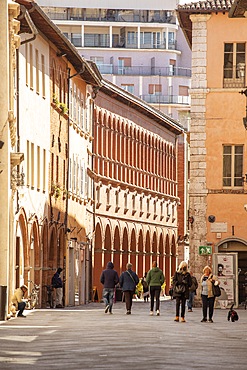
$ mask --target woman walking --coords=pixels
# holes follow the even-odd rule
[[[126,267],[126,271],[122,272],[122,273],[119,279],[119,284],[123,291],[125,299],[126,307],[127,312],[126,313],[127,315],[131,314],[132,301],[134,293],[135,293],[136,285],[138,284],[139,280],[138,276],[137,275],[133,270],[132,272],[132,265],[131,263],[127,263]]]
[[[149,285],[150,297],[150,314],[152,317],[153,313],[154,303],[154,299],[155,297],[156,305],[156,315],[159,316],[160,314],[160,309],[159,311],[160,303],[160,297],[161,287],[163,284],[165,280],[162,270],[157,267],[157,263],[155,260],[152,265],[152,269],[148,272],[146,280],[148,285]]]
[[[178,270],[175,273],[172,280],[173,280],[173,296],[176,300],[176,316],[174,320],[174,321],[179,322],[179,318],[180,304],[181,306],[181,322],[186,322],[185,319],[185,309],[186,301],[189,297],[189,288],[191,287],[192,283],[191,275],[188,271],[188,266],[186,262],[182,261],[179,266]]]
[[[210,266],[205,266],[203,270],[203,274],[201,278],[201,291],[202,305],[203,317],[201,321],[202,322],[207,322],[207,311],[208,313],[209,318],[208,322],[213,323],[213,317],[214,307],[215,297],[213,294],[213,290],[212,286],[213,284],[218,285],[219,283],[216,276],[212,274],[212,270]]]

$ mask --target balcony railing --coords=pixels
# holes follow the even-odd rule
[[[231,67],[233,68],[228,68],[224,67],[223,76],[223,87],[226,88],[238,88],[245,87],[245,63],[240,63],[236,66]]]
[[[82,9],[75,9],[71,8],[71,12],[68,8],[64,8],[61,10],[55,11],[52,9],[44,8],[45,11],[49,18],[53,20],[63,20],[89,21],[112,22],[124,22],[159,23],[176,24],[176,20],[175,16],[171,15],[167,15],[161,14],[156,13],[154,18],[145,14],[132,14],[121,11],[116,10],[112,13],[102,12],[102,14],[91,13],[87,12],[84,14]]]
[[[103,74],[125,75],[134,76],[148,76],[152,75],[161,76],[172,76],[191,77],[191,69],[179,67],[170,66],[166,67],[158,67],[144,66],[122,67],[115,66],[111,64],[97,64],[99,71]]]
[[[164,95],[140,95],[140,98],[146,102],[152,104],[178,104],[189,105],[190,103],[190,98],[189,96],[171,95],[166,96]]]

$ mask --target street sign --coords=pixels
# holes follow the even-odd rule
[[[212,247],[210,246],[199,246],[199,255],[211,255],[212,253]]]

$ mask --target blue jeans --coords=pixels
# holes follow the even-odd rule
[[[187,302],[188,309],[192,309],[194,300],[195,292],[189,292],[189,298]]]
[[[103,291],[103,300],[105,304],[105,306],[109,305],[109,312],[113,311],[112,310],[113,303],[114,289],[115,288],[104,288]]]

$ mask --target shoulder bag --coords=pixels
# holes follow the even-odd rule
[[[212,290],[213,294],[215,297],[219,297],[221,294],[221,290],[219,286],[220,285],[215,285],[212,281]]]

